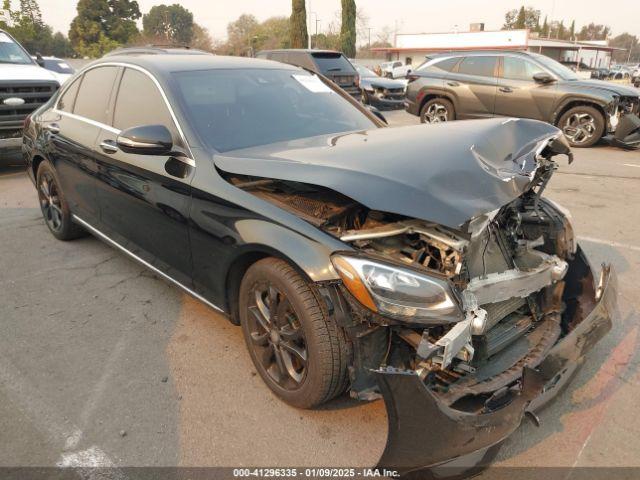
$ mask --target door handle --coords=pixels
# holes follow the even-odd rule
[[[57,134],[60,132],[60,128],[58,124],[56,123],[50,123],[52,124],[47,124],[44,128],[48,131],[53,134]]]
[[[103,152],[110,154],[116,153],[118,150],[118,148],[116,144],[113,140],[105,140],[99,145]]]
[[[514,90],[509,87],[500,87],[499,90],[500,92],[507,93],[512,93],[513,91]]]
[[[460,86],[461,85],[457,82],[453,82],[453,81],[451,82],[447,82],[447,85],[454,87]]]

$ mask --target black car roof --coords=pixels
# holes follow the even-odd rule
[[[215,69],[281,69],[300,70],[297,67],[269,60],[243,57],[208,55],[194,55],[171,53],[159,54],[142,52],[138,53],[114,54],[106,56],[91,64],[93,66],[108,63],[123,63],[141,67],[153,73],[164,76],[169,73],[179,71],[189,71]]]

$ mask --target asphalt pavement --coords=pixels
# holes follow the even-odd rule
[[[343,396],[316,411],[302,411],[287,406],[274,397],[257,376],[245,348],[241,331],[227,320],[93,237],[63,243],[51,237],[39,213],[35,191],[25,174],[17,169],[0,170],[0,466],[373,466],[386,444],[386,414],[382,402],[360,403]],[[640,331],[637,288],[640,281],[640,152],[629,152],[605,146],[575,151],[575,163],[561,166],[548,187],[547,194],[571,210],[578,236],[594,265],[610,261],[618,272],[621,321],[592,351],[568,388],[541,415],[539,428],[527,421],[506,441],[498,459],[498,466],[640,466],[640,417],[637,413],[637,399],[640,395]],[[384,112],[391,125],[416,124],[417,119],[402,112]]]

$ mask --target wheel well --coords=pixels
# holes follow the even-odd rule
[[[605,123],[605,130],[606,128],[606,114],[602,106],[592,102],[581,100],[574,100],[576,101],[571,101],[566,104],[562,108],[557,114],[554,120],[554,125],[557,126],[560,119],[566,112],[572,108],[579,106],[586,106],[594,108],[600,112]]]
[[[455,105],[452,99],[448,96],[444,94],[436,93],[438,94],[429,94],[424,96],[420,103],[419,114],[422,110],[422,109],[426,103],[432,99],[437,98],[442,98],[450,102],[454,107],[455,109]]]
[[[44,157],[40,156],[41,155],[37,155],[32,159],[31,166],[33,174],[33,178],[36,179],[37,177],[37,172],[40,164],[45,160]]]
[[[227,272],[225,286],[227,311],[231,322],[236,325],[240,325],[239,312],[239,290],[241,282],[248,269],[255,263],[265,258],[272,257],[281,259],[285,261],[300,274],[307,282],[312,282],[307,273],[302,270],[299,266],[289,258],[279,252],[270,250],[257,250],[246,252],[237,257],[230,266]]]
[[[240,324],[239,313],[239,290],[242,279],[251,265],[262,259],[271,256],[265,252],[252,251],[254,252],[248,252],[235,259],[228,270],[225,284],[226,300],[229,317],[232,323],[238,325]]]

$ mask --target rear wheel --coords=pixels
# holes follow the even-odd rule
[[[596,108],[588,106],[578,106],[570,109],[561,116],[557,125],[563,132],[568,141],[572,147],[590,147],[600,140],[604,133],[605,127],[605,121],[602,114]]]
[[[249,268],[241,283],[239,299],[240,305],[240,319],[245,340],[252,360],[259,374],[273,392],[290,405],[301,408],[313,408],[344,392],[348,381],[347,366],[349,351],[344,333],[329,316],[314,286],[308,282],[285,261],[274,258],[268,258],[257,262]]]
[[[421,110],[420,119],[422,123],[440,123],[455,120],[455,112],[453,104],[450,101],[443,98],[433,98],[425,103]]]
[[[85,235],[87,233],[83,229],[72,221],[71,213],[55,171],[48,161],[43,161],[38,168],[36,178],[36,182],[40,206],[43,217],[51,233],[59,240],[71,240]]]

